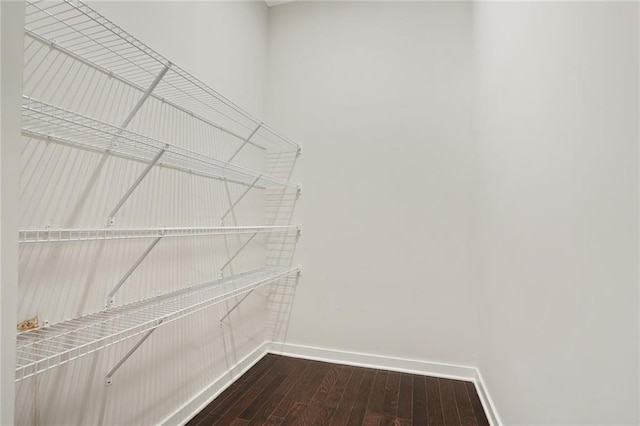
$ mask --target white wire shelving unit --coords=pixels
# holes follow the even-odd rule
[[[161,101],[197,119],[238,139],[240,149],[247,144],[259,148],[280,151],[300,151],[300,146],[279,133],[235,104],[189,73],[176,65],[84,3],[76,0],[66,0],[62,2],[28,1],[25,20],[25,36],[38,42],[119,81],[143,94],[143,101],[148,97]],[[129,122],[141,103],[124,122]]]
[[[298,189],[298,185],[245,168],[184,148],[138,134],[113,125],[90,118],[23,95],[22,116],[22,135],[70,146],[80,149],[98,152],[107,152],[112,155],[160,167],[164,167],[202,176],[259,188],[285,187]]]
[[[108,240],[137,239],[206,236],[236,234],[284,233],[299,232],[300,226],[229,226],[225,227],[187,227],[135,228],[123,229],[113,228],[59,229],[31,229],[19,231],[19,243],[23,244],[34,243],[49,243]]]
[[[22,115],[22,136],[139,162],[147,165],[109,214],[105,228],[59,228],[25,229],[18,232],[20,244],[143,239],[153,240],[109,293],[105,309],[89,315],[18,333],[16,376],[18,382],[135,336],[143,336],[107,375],[107,385],[114,373],[158,327],[227,300],[236,299],[234,305],[219,319],[220,323],[256,289],[300,273],[300,266],[269,266],[228,276],[224,273],[232,270],[231,264],[258,234],[276,234],[285,239],[294,233],[299,236],[300,226],[224,226],[224,222],[251,189],[294,189],[300,195],[299,185],[233,163],[239,153],[250,146],[274,155],[298,158],[300,146],[279,133],[146,45],[81,1],[67,0],[53,2],[38,0],[26,2],[25,29],[25,48],[31,44],[39,45],[35,50],[54,51],[56,55],[77,63],[118,82],[118,87],[127,93],[135,93],[137,101],[124,120],[115,124],[29,96],[23,96]],[[220,217],[220,226],[152,227],[122,229],[114,226],[118,211],[153,167],[165,168],[245,186],[243,193],[233,200],[229,195],[229,207]],[[251,234],[233,251],[228,251],[228,258],[220,270],[219,279],[114,308],[114,295],[163,238],[225,235],[229,234]],[[229,136],[237,143],[228,152],[234,151],[228,159],[221,160],[173,143],[128,130],[129,125],[148,100],[158,101],[193,119],[184,120],[194,127],[204,124]],[[53,73],[54,82],[56,70],[45,69],[42,74]]]
[[[129,338],[147,332],[201,310],[285,278],[299,273],[300,267],[266,267],[180,290],[86,316],[58,323],[50,326],[19,333],[17,337],[17,353],[16,382],[20,381],[107,347]]]

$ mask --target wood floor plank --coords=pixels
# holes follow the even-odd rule
[[[292,371],[285,370],[288,374],[288,376],[268,399],[257,411],[251,419],[250,424],[252,426],[256,426],[268,423],[270,417],[272,417],[273,412],[285,396],[289,393],[293,386],[300,378],[302,374],[308,366],[305,362],[292,358],[293,362],[290,367]]]
[[[442,407],[440,393],[438,378],[429,377],[425,377],[427,400],[427,424],[431,426],[441,426],[444,424]]]
[[[373,386],[368,403],[363,424],[371,424],[377,420],[378,424],[381,421],[383,413],[383,408],[386,384],[389,373],[388,371],[381,370],[377,370]]]
[[[330,370],[334,366],[331,364],[323,363],[319,363],[315,369],[315,374],[310,383],[308,387],[302,389],[298,394],[297,401],[302,403],[309,404],[324,380]]]
[[[304,423],[300,422],[307,408],[307,404],[296,402],[281,424],[281,425],[286,426],[304,426]]]
[[[281,401],[272,413],[273,416],[285,418],[297,402],[300,402],[300,394],[304,392],[304,391],[309,392],[309,388],[313,385],[313,381],[317,372],[316,367],[322,363],[316,362],[309,362],[306,369],[290,391]]]
[[[452,381],[445,379],[438,379],[438,383],[440,388],[440,393],[443,413],[444,425],[447,426],[460,426],[460,420],[456,404]]]
[[[340,373],[343,368],[341,365],[332,364],[326,372],[322,379],[316,387],[316,391],[311,398],[305,410],[296,417],[297,424],[310,425],[322,425],[321,419],[323,419],[325,415],[331,413],[326,413],[322,404],[324,403],[335,386],[338,380]]]
[[[252,367],[248,371],[235,381],[235,383],[252,383],[260,376],[278,360],[277,356],[271,354],[267,354]]]
[[[475,416],[477,424],[480,426],[488,426],[490,425],[477,392],[475,385],[471,382],[467,382],[466,385]]]
[[[350,379],[353,368],[344,366],[338,370],[338,377],[331,389],[323,399],[320,393],[315,395],[305,414],[305,418],[310,423],[324,426],[330,424],[330,420],[334,413]]]
[[[274,416],[284,418],[287,416],[296,403],[299,392],[304,388],[309,386],[315,374],[315,364],[309,363],[306,367],[303,372],[290,390],[281,401],[271,414]]]
[[[385,387],[382,414],[384,414],[386,418],[390,418],[395,419],[397,415],[399,393],[401,374],[396,372],[389,372],[388,375]]]
[[[328,396],[322,403],[323,406],[331,408],[331,416],[325,420],[327,420],[326,424],[329,424],[330,417],[332,417],[340,402],[341,401],[348,384],[350,381],[355,368],[347,366],[344,366],[338,379],[333,389]]]
[[[384,415],[383,415],[381,420],[379,424],[381,426],[399,426],[400,422],[398,418],[386,414]]]
[[[378,426],[382,420],[382,415],[378,413],[375,413],[367,412],[362,423],[363,426]]]
[[[425,425],[429,424],[427,418],[427,397],[425,377],[416,375],[412,376],[412,386],[413,390],[412,399],[412,419],[415,425]]]
[[[343,367],[339,365],[332,365],[327,372],[324,377],[321,381],[315,393],[312,397],[310,401],[312,404],[321,402],[325,400],[333,389],[337,382],[341,371]]]
[[[272,382],[275,377],[279,374],[279,370],[276,366],[272,366],[265,371],[260,377],[251,384],[251,386],[262,389]]]
[[[401,376],[398,400],[398,404],[397,417],[400,419],[412,419],[412,404],[413,396],[412,375],[406,373],[402,373]]]
[[[258,411],[267,401],[271,397],[272,397],[276,390],[282,383],[287,377],[285,374],[279,374],[273,378],[269,384],[265,386],[252,402],[245,407],[238,417],[245,420],[249,421],[256,415]]]
[[[284,420],[283,418],[272,416],[270,416],[266,421],[264,424],[266,426],[277,426],[281,425]]]
[[[342,426],[348,423],[350,413],[355,402],[361,382],[365,372],[365,370],[361,368],[355,368],[347,386],[331,420],[330,426]]]
[[[251,403],[256,396],[260,393],[261,389],[253,386],[249,386],[242,394],[235,404],[230,407],[226,412],[218,414],[212,418],[213,422],[210,424],[221,425],[227,425],[234,421],[246,406]]]
[[[270,416],[266,421],[264,424],[264,426],[277,426],[281,425],[284,420],[283,418],[278,417],[274,416]]]
[[[219,395],[195,417],[186,425],[193,426],[197,425],[201,419],[210,413],[214,413],[222,403],[227,404],[227,408],[222,411],[224,411],[234,403],[241,396],[241,392],[249,383],[249,385],[259,377],[264,374],[271,365],[278,359],[276,355],[267,354],[257,362],[245,373]]]
[[[226,401],[228,402],[228,398],[233,398],[238,396],[239,388],[243,388],[247,386],[246,384],[242,383],[235,382],[228,387],[219,395],[197,415],[188,422],[186,426],[194,426],[199,425],[201,420],[209,414],[213,412],[218,406]]]
[[[190,423],[187,425],[191,426],[195,425],[200,426],[209,425],[213,424],[214,419],[217,419],[240,399],[246,389],[251,386],[246,383],[235,383],[226,390],[230,391],[226,398],[220,399],[219,403],[215,404],[219,398],[217,398],[210,405],[215,405],[212,409],[207,411],[207,415],[202,418],[196,423]]]
[[[373,387],[376,374],[376,370],[366,370],[363,378],[354,404],[348,420],[347,425],[352,426],[361,425],[364,419],[368,400]]]
[[[467,390],[465,381],[453,380],[453,388],[461,426],[478,426]]]

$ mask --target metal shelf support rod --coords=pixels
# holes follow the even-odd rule
[[[252,290],[251,290],[245,294],[231,309],[227,311],[227,312],[224,316],[220,318],[219,322],[220,322],[222,326],[222,322],[241,304],[253,291],[254,290]]]
[[[162,323],[164,319],[160,319],[157,325],[153,328],[147,331],[143,336],[129,351],[109,372],[106,377],[106,386],[112,385],[112,377],[115,373],[133,354],[150,336]]]
[[[149,97],[153,91],[157,86],[168,71],[171,66],[171,63],[168,63],[156,77],[152,83],[145,92],[133,109],[126,118],[123,122],[119,128],[125,129],[138,111]]]
[[[243,143],[241,144],[231,156],[227,162],[230,163],[243,148],[258,131],[263,125],[263,123],[259,123],[258,125],[248,137],[244,139]]]
[[[220,275],[223,276],[225,268],[230,265],[230,264],[242,251],[256,236],[259,233],[254,233],[229,259],[220,269]]]
[[[118,137],[130,123],[136,114],[142,106],[152,93],[169,69],[172,63],[168,63],[161,71],[156,77],[152,83],[147,89],[134,107],[129,114],[125,119],[120,126],[120,130],[116,132],[117,134],[111,142],[112,149],[117,147],[117,141]]]
[[[167,147],[165,145],[165,148],[161,149],[147,166],[144,171],[140,174],[136,180],[109,214],[108,225],[113,225],[115,220],[115,216],[118,211],[146,176],[160,159],[166,151]]]
[[[131,267],[127,272],[113,288],[108,295],[108,300],[106,306],[108,309],[114,302],[114,295],[121,287],[142,262],[158,243],[162,238],[161,236],[155,239]]]
[[[238,198],[222,216],[221,219],[221,223],[224,224],[224,220],[227,215],[231,212],[232,212],[235,207],[246,195],[256,184],[260,179],[261,179],[262,175],[259,175],[252,183]]]

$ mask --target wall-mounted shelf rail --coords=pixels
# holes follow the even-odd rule
[[[97,152],[107,152],[112,155],[161,167],[165,167],[203,176],[258,188],[282,187],[299,188],[295,184],[220,160],[205,155],[197,152],[138,134],[52,105],[23,95],[22,120],[22,134],[26,136]],[[163,153],[162,158],[157,157],[159,152]]]
[[[24,244],[29,243],[70,242],[105,240],[136,239],[203,236],[235,234],[286,233],[299,231],[299,226],[228,226],[226,227],[185,227],[141,228],[119,229],[115,228],[73,229],[32,229],[19,231],[19,242]]]
[[[171,62],[84,3],[74,0],[66,0],[62,2],[27,1],[25,34],[28,38],[57,51],[137,90],[142,94],[142,99],[152,98],[161,101],[237,138],[240,145],[250,144],[256,147],[281,151],[300,151],[299,146],[260,121],[192,75]]]
[[[17,337],[17,353],[16,382],[46,371],[129,338],[146,332],[150,330],[211,306],[298,273],[301,268],[297,267],[265,267],[213,281],[89,315],[21,333]]]

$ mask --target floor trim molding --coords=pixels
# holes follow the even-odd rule
[[[489,421],[492,426],[499,426],[503,424],[497,411],[494,403],[489,393],[485,382],[479,370],[480,369],[475,368],[476,376],[474,380],[475,385],[482,404]]]
[[[278,342],[271,342],[266,345],[267,352],[287,356],[362,367],[373,368],[451,379],[470,381],[474,383],[488,419],[492,426],[498,426],[502,425],[492,400],[488,392],[484,381],[478,369],[474,367],[451,364],[423,361],[376,355],[329,349]]]
[[[269,342],[265,342],[227,371],[215,380],[208,386],[166,418],[160,424],[167,426],[184,425],[202,410],[221,393],[262,358],[266,355]]]
[[[267,347],[267,351],[271,353],[334,363],[380,369],[452,379],[475,381],[475,368],[464,366],[407,359],[385,356],[329,349],[278,342],[272,342]]]

